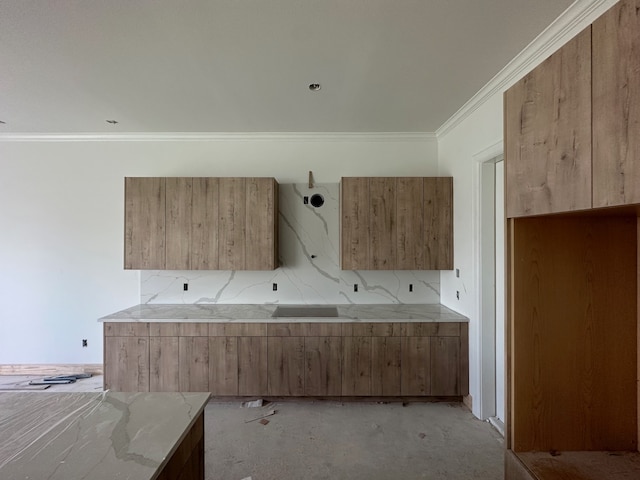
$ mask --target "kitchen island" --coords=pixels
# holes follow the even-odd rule
[[[174,479],[187,480],[204,479],[204,408],[209,398],[209,393],[124,393],[110,392],[88,393],[12,393],[0,393],[0,423],[3,433],[0,439],[0,477],[4,480],[30,479],[69,480],[89,478],[95,480],[121,478],[132,480],[157,480]]]
[[[214,304],[162,305],[144,304],[99,319],[104,323],[105,388],[123,391],[208,391],[217,396],[256,396],[269,397],[292,396],[338,397],[442,397],[457,399],[468,394],[468,319],[439,304],[336,305],[335,316],[314,316],[326,306],[295,306],[302,310],[299,317],[275,317],[277,305],[226,305]]]

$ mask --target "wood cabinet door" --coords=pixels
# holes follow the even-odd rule
[[[269,337],[267,350],[268,352],[268,387],[269,395],[276,396],[300,396],[304,395],[304,337]]]
[[[505,124],[505,136],[506,213],[508,217],[514,217],[571,211],[592,208],[591,189],[591,30],[589,26],[508,90],[504,94]]]
[[[179,340],[177,336],[154,336],[149,338],[149,348],[150,392],[175,392],[180,391],[179,376]]]
[[[124,253],[124,269],[165,269],[165,179],[156,177],[125,177],[125,230]]]
[[[338,336],[334,337],[304,337],[305,376],[304,381],[304,395],[309,396],[340,396],[342,392],[342,338]]]
[[[430,368],[431,374],[431,395],[438,396],[455,396],[461,394],[460,375],[460,337],[431,337],[431,342],[430,346],[431,352]]]
[[[396,268],[403,270],[414,270],[423,268],[424,260],[424,244],[423,240],[424,232],[424,179],[420,177],[397,177],[396,183]]]
[[[219,266],[218,235],[219,221],[219,178],[203,177],[192,178],[193,197],[191,219],[191,269],[196,270],[202,269],[209,270],[216,270]]]
[[[219,223],[218,227],[219,247],[219,269],[224,270],[243,270],[245,266],[245,238],[246,183],[245,178],[230,178],[219,178]]]
[[[343,362],[342,373],[342,396],[366,396],[371,395],[372,351],[372,337],[343,337],[343,353],[342,358]]]
[[[166,191],[166,247],[165,270],[191,270],[191,260],[190,256],[191,250],[192,204],[192,179],[181,177],[169,177],[165,179]]]
[[[453,177],[429,177],[424,179],[423,195],[424,237],[422,268],[428,270],[453,270]]]
[[[209,392],[209,337],[200,337],[192,336],[190,337],[179,337],[179,381],[180,391],[185,392]]]
[[[245,254],[244,270],[274,270],[278,265],[277,250],[276,246],[277,238],[276,220],[278,213],[278,193],[277,184],[273,178],[246,178],[246,193],[245,226],[246,236],[244,240]]]
[[[341,269],[347,270],[370,269],[370,255],[369,250],[370,240],[369,217],[369,178],[360,178],[346,177],[341,179]]]
[[[401,341],[400,337],[372,337],[372,395],[377,396],[397,396],[401,395]]]
[[[383,177],[371,177],[369,181],[369,229],[370,239],[369,253],[370,259],[368,269],[379,270],[391,270],[396,269],[396,191],[395,178]]]
[[[267,368],[267,337],[238,337],[238,395],[243,396],[268,395]]]
[[[430,337],[402,337],[401,344],[401,391],[402,395],[413,396],[418,396],[431,395],[431,352]]]
[[[592,28],[593,55],[592,59],[593,71],[593,207],[602,207],[640,203],[640,0],[622,0],[593,23]]]
[[[238,337],[209,337],[209,389],[212,395],[227,395],[238,396]]]
[[[104,389],[123,392],[149,392],[149,346],[148,337],[116,337],[106,336],[104,340],[104,362],[105,368]]]

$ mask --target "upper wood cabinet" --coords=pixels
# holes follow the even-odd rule
[[[204,178],[170,177],[165,178],[127,177],[125,181],[125,269],[208,270],[272,270],[278,267],[277,240],[278,183],[272,178]]]
[[[345,270],[440,270],[453,268],[453,231],[452,224],[453,182],[451,177],[344,177],[341,183],[341,268]]]
[[[505,92],[504,99],[505,127],[505,141],[506,211],[508,217],[516,217],[586,209],[591,207],[591,31],[590,26]]]
[[[124,269],[165,269],[165,199],[166,191],[164,178],[157,178],[125,178],[125,228]]]
[[[640,203],[640,0],[622,0],[593,23],[593,188],[593,207],[601,207]]]

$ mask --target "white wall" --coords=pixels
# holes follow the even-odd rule
[[[272,176],[282,183],[302,183],[307,181],[308,170],[313,170],[315,182],[336,183],[343,176],[367,176],[438,175],[437,144],[435,139],[386,140],[342,139],[333,141],[324,137],[319,140],[224,140],[214,141],[0,142],[0,364],[55,363],[102,363],[102,330],[97,318],[140,302],[139,272],[123,270],[123,176]],[[88,348],[82,348],[81,339],[88,339]]]

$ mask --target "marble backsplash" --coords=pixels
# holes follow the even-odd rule
[[[342,271],[339,266],[340,245],[339,240],[339,184],[330,184],[317,184],[311,189],[305,184],[280,184],[279,205],[280,267],[273,271],[162,271],[144,270],[140,272],[141,290],[141,303],[197,304],[202,303],[235,304],[375,304],[398,303],[413,304],[440,303],[439,271]],[[324,205],[317,208],[304,203],[304,197],[319,194],[324,198]],[[184,284],[188,284],[188,290],[184,291]]]

